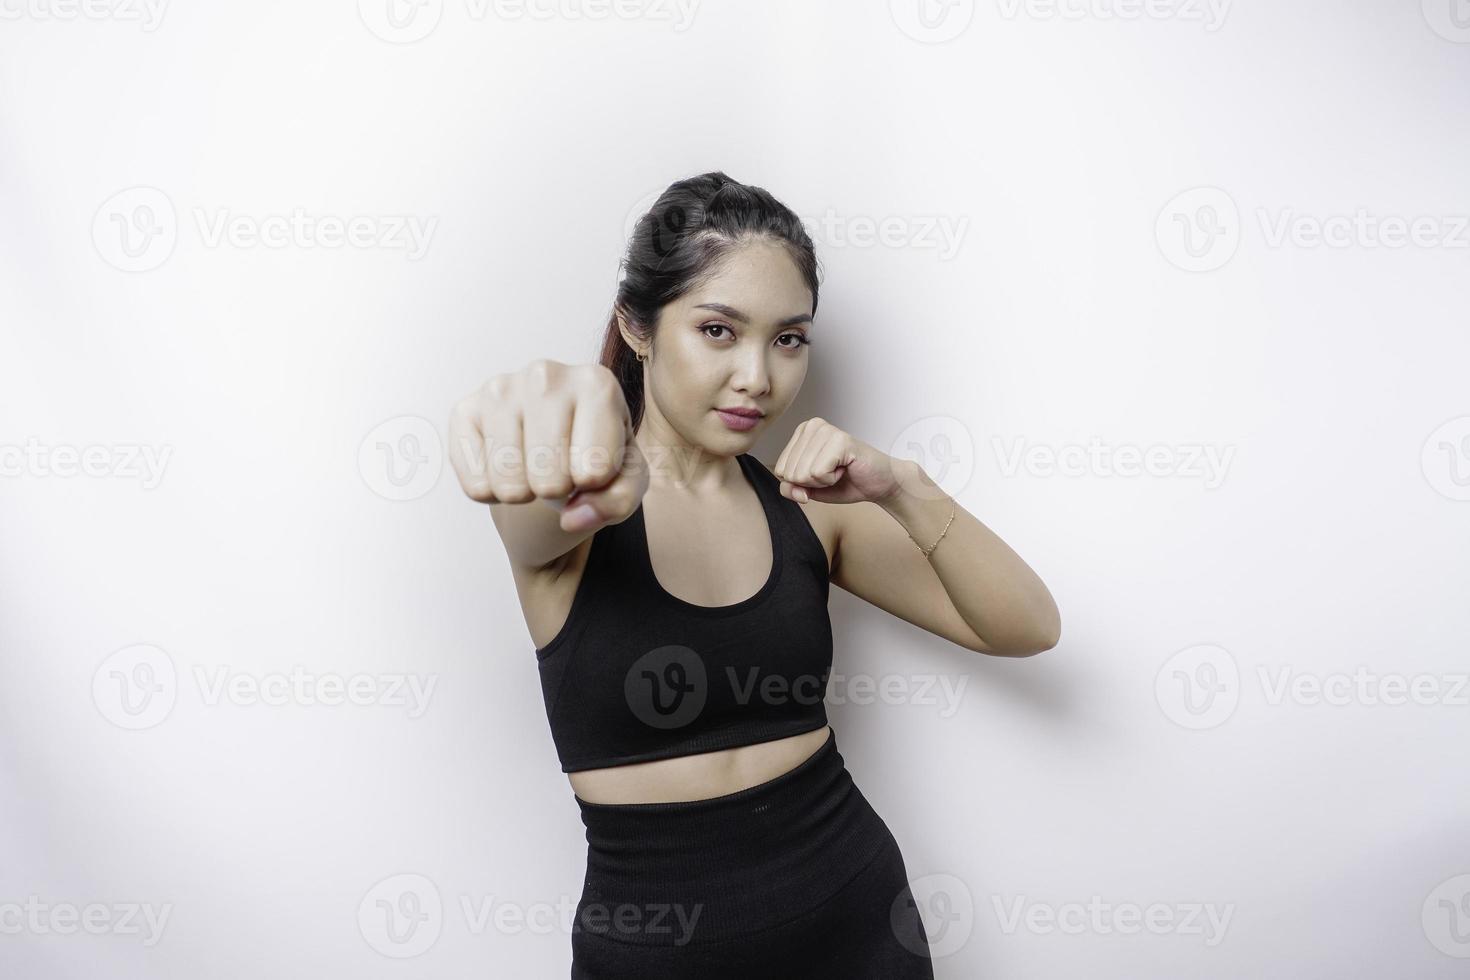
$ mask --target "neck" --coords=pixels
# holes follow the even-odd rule
[[[684,492],[718,492],[740,478],[738,461],[732,456],[719,454],[701,446],[692,445],[660,421],[645,417],[633,439],[649,466],[649,490],[678,490]]]

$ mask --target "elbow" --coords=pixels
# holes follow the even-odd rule
[[[1051,622],[1033,637],[1026,641],[1010,647],[1003,651],[1003,655],[1014,657],[1031,657],[1055,648],[1061,640],[1061,626],[1059,617],[1054,616]]]

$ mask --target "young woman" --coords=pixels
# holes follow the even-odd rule
[[[813,351],[819,278],[813,246],[796,215],[765,191],[713,172],[672,184],[635,226],[599,364],[573,366],[543,359],[493,379],[457,405],[450,426],[451,456],[466,494],[491,506],[536,650],[550,731],[587,828],[587,872],[572,928],[572,978],[825,978],[902,980],[934,976],[898,843],[851,779],[826,718],[823,698],[832,662],[828,581],[909,622],[981,654],[1027,657],[1057,644],[1059,614],[1044,584],[1015,553],[908,460],[892,458],[819,417],[803,421],[770,468],[748,452],[798,395]]]

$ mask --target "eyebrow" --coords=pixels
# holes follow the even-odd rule
[[[719,303],[696,304],[695,309],[708,309],[722,314],[747,324],[751,321],[747,315],[727,305]],[[777,329],[803,323],[811,323],[813,318],[808,314],[800,314],[783,319],[776,324]]]

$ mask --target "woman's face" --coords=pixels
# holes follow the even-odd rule
[[[808,341],[812,323],[812,293],[785,248],[767,239],[754,239],[733,248],[706,283],[662,307],[656,327],[651,352],[645,364],[645,420],[658,442],[678,440],[725,456],[746,452],[793,401],[805,378],[809,355]],[[762,415],[747,421],[720,409],[757,409]]]

